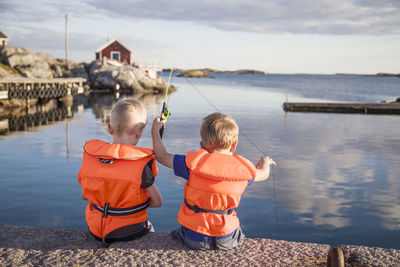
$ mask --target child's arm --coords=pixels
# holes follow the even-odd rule
[[[270,165],[272,165],[276,166],[276,163],[269,157],[262,157],[256,166],[256,176],[254,180],[254,182],[259,182],[268,179],[270,172]]]
[[[163,165],[170,168],[173,168],[173,163],[174,155],[167,152],[167,151],[165,147],[162,142],[159,131],[164,125],[166,121],[167,120],[160,120],[160,117],[156,117],[153,121],[152,130],[152,134],[153,148],[157,161],[158,161]]]
[[[162,197],[156,185],[156,184],[153,183],[150,187],[144,189],[149,193],[150,197],[149,208],[156,208],[162,206]]]

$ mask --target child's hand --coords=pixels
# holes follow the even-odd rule
[[[159,133],[160,129],[164,126],[167,121],[166,119],[162,120],[161,119],[160,117],[156,117],[153,121],[152,128],[152,133]]]
[[[268,166],[269,167],[271,165],[277,166],[276,165],[275,161],[271,159],[271,158],[267,156],[268,157],[262,157],[258,163],[257,162],[256,168],[258,169],[262,169]]]
[[[274,160],[267,156],[268,157],[262,157],[256,166],[256,176],[254,180],[256,182],[264,181],[264,180],[268,179],[270,171],[270,165],[272,165],[276,166],[276,164]]]
[[[152,128],[152,132],[153,150],[155,154],[157,161],[169,168],[173,168],[173,164],[174,154],[169,154],[163,144],[160,134],[160,129],[163,127],[167,120],[161,120],[161,118],[160,117],[156,117],[153,121]]]

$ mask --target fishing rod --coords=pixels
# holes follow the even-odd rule
[[[274,194],[275,210],[275,216],[276,222],[277,234],[278,240],[280,235],[279,232],[278,211],[277,202],[276,191],[275,184],[275,180],[274,176],[275,176],[274,168],[272,166],[272,177]],[[189,80],[185,77],[183,78],[202,96],[216,111],[222,113],[203,93]],[[250,143],[265,157],[266,155],[263,150],[252,141],[244,132],[239,129],[239,133],[247,139],[249,143]]]
[[[172,74],[175,69],[173,66],[170,70],[170,72],[169,76],[165,93],[163,104],[160,117],[161,117],[161,120],[165,120],[169,117],[171,113],[170,114],[170,109],[168,108],[167,101],[168,90],[170,85],[171,79]],[[161,139],[163,136],[164,128],[165,128],[164,125],[160,130],[159,132],[160,134]]]

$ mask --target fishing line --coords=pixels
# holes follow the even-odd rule
[[[276,193],[275,180],[275,169],[276,168],[272,167],[272,177],[274,193],[275,214],[276,224],[277,238],[280,239],[279,227],[278,212],[278,205]]]
[[[175,72],[173,70],[175,70],[175,68],[172,68],[172,72],[171,71],[172,75],[171,78],[170,85],[173,86],[173,81],[175,76]],[[167,101],[167,105],[169,105],[170,98],[168,96]]]
[[[207,102],[218,112],[222,113],[205,95],[189,80],[185,77],[184,78],[185,80],[192,85],[192,86]],[[266,156],[263,150],[256,145],[250,138],[239,129],[239,133],[245,137],[248,141],[250,143],[264,156]]]
[[[274,167],[271,167],[272,171],[273,188],[274,194],[275,213],[276,223],[277,234],[278,240],[280,237],[279,231],[278,214],[278,210],[276,193],[275,180],[275,176]],[[189,79],[185,78],[187,77],[182,77],[205,99],[217,112],[223,113],[202,93]],[[249,143],[250,143],[265,157],[266,155],[263,150],[256,145],[250,138],[239,129],[239,133],[246,138]]]
[[[168,90],[171,83],[171,79],[172,73],[173,72],[175,68],[173,66],[170,70],[170,72],[168,80],[164,98],[160,118],[163,120],[168,119],[168,118],[170,114],[170,110],[168,107],[167,100],[167,98],[169,103],[168,94]],[[164,124],[160,129],[159,133],[161,138],[163,137],[163,133],[165,128]]]

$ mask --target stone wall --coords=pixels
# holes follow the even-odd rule
[[[251,239],[246,237],[242,244],[235,248],[227,251],[198,251],[189,249],[176,240],[168,233],[151,233],[138,239],[128,242],[114,243],[108,248],[104,248],[102,244],[91,237],[87,230],[65,229],[53,229],[23,226],[0,225],[0,266],[136,266],[327,266],[327,254],[331,246],[324,244],[316,244],[257,238]],[[346,266],[400,266],[400,250],[362,247],[358,246],[341,246],[344,252]]]

